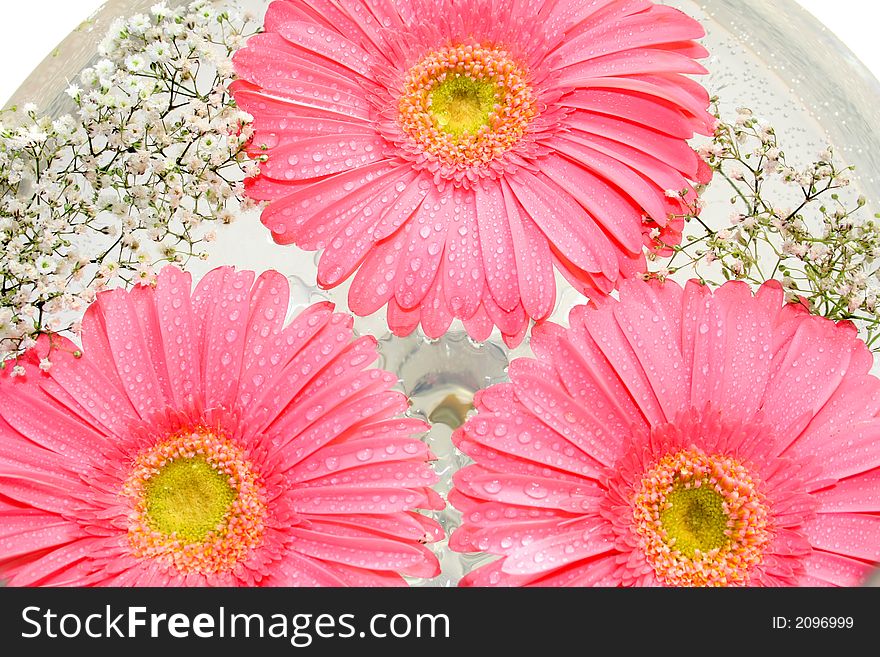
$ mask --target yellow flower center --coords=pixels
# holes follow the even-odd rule
[[[485,126],[489,126],[499,92],[493,82],[459,75],[447,78],[435,86],[431,94],[431,111],[439,128],[449,134],[459,136],[465,133],[475,134]]]
[[[487,164],[512,148],[526,133],[530,121],[537,113],[537,106],[528,81],[528,75],[505,50],[484,45],[459,45],[439,49],[428,54],[408,72],[398,107],[400,126],[424,151],[434,156],[444,164],[461,168]]]
[[[724,507],[724,498],[710,487],[688,488],[678,486],[671,491],[666,498],[667,508],[660,512],[660,521],[667,537],[667,542],[675,545],[678,550],[688,557],[693,558],[699,553],[707,553],[727,545],[730,541],[727,531],[728,517]]]
[[[771,539],[770,514],[762,494],[749,469],[732,458],[721,455],[708,455],[694,447],[663,458],[644,475],[632,500],[634,529],[646,558],[660,581],[669,586],[712,586],[747,585],[753,568],[763,560],[764,550]]]
[[[158,443],[138,456],[120,494],[131,502],[132,512],[129,519],[128,538],[134,557],[159,560],[183,573],[215,574],[229,571],[246,558],[251,551],[262,543],[267,507],[262,481],[244,453],[236,444],[206,429],[198,429],[191,432],[183,432]]]
[[[172,461],[161,468],[157,474],[146,481],[144,495],[146,518],[153,528],[167,535],[175,534],[182,539],[194,542],[201,541],[211,532],[218,528],[228,513],[232,503],[237,497],[237,491],[229,483],[229,477],[212,466],[202,456]]]

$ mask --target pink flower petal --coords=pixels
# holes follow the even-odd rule
[[[354,278],[348,294],[348,300],[351,311],[360,316],[368,316],[380,309],[394,294],[393,282],[395,274],[394,264],[396,264],[407,238],[406,229],[400,231],[390,238],[377,244],[373,251],[368,254]]]
[[[520,292],[517,280],[517,267],[512,232],[505,210],[505,204],[500,185],[493,181],[475,187],[473,193],[479,232],[481,237],[483,264],[489,291],[499,307],[507,311],[513,310],[520,302]]]
[[[873,561],[880,552],[880,516],[844,513],[822,513],[804,525],[803,531],[813,547],[840,555]]]
[[[416,545],[376,538],[335,536],[301,529],[295,529],[291,532],[295,538],[292,544],[294,550],[317,559],[377,570],[395,571],[416,577],[432,577],[439,574],[439,565],[432,554]]]
[[[666,419],[656,395],[626,336],[615,319],[613,306],[606,306],[588,314],[584,314],[585,328],[615,373],[637,405],[645,418],[654,423],[661,423]]]
[[[479,551],[494,554],[503,554],[510,551],[513,545],[517,549],[521,549],[535,542],[557,535],[560,530],[560,518],[548,518],[547,519],[495,524],[488,525],[482,528],[474,527],[467,541],[462,542],[466,532],[456,532],[456,539],[451,547],[458,551]]]
[[[392,163],[381,161],[364,167],[355,168],[295,190],[266,207],[263,211],[261,218],[262,223],[271,230],[275,243],[286,244],[296,242],[299,238],[303,226],[308,224],[311,217],[320,216],[329,208],[343,209],[348,206],[338,205],[354,188],[371,190],[373,185],[387,177],[396,175],[399,167]]]
[[[188,339],[196,333],[191,301],[191,276],[171,267],[166,267],[160,271],[155,292],[155,305],[157,310],[165,361],[171,389],[170,399],[181,408],[198,400],[202,402],[201,369],[198,365],[199,352],[188,347]]]
[[[819,453],[825,455],[836,451],[833,446],[837,440],[845,441],[848,448],[858,443],[865,445],[864,437],[869,437],[876,418],[880,412],[880,382],[876,377],[852,374],[848,376],[841,384],[799,437],[792,449],[803,454]],[[847,476],[841,473],[833,473],[837,476]],[[859,429],[858,433],[854,432],[855,427]],[[856,465],[857,460],[850,465]]]
[[[827,489],[814,494],[820,504],[819,513],[839,513],[848,512],[853,513],[864,512],[871,513],[880,508],[880,469],[875,469],[869,472],[859,474],[839,482]]]
[[[590,405],[605,410],[605,444],[612,450],[619,451],[629,437],[634,423],[642,420],[639,410],[618,378],[610,375],[611,368],[591,337],[582,329],[573,328],[565,335],[560,327],[550,323],[546,323],[534,328],[532,335],[533,349],[548,361],[552,362],[560,381],[572,399],[584,406]]]
[[[397,377],[389,373],[374,369],[363,372],[353,373],[342,377],[331,386],[326,387],[320,394],[310,396],[306,399],[297,398],[294,402],[301,411],[282,422],[277,422],[270,426],[270,431],[276,431],[285,436],[299,436],[309,427],[328,416],[345,415],[358,403],[372,396],[384,393],[397,383]],[[364,409],[370,409],[368,404]]]
[[[618,575],[619,566],[617,562],[617,555],[613,553],[607,556],[601,556],[576,563],[562,568],[547,576],[533,581],[526,586],[539,587],[613,587],[621,585]]]
[[[656,5],[651,5],[647,11],[629,15],[618,21],[610,21],[607,14],[601,22],[595,20],[582,25],[583,32],[562,46],[557,52],[558,56],[568,64],[589,60],[604,55],[621,51],[652,46],[663,48],[665,44],[676,41],[686,41],[703,37],[705,32],[701,25],[693,19],[673,8]]]
[[[421,308],[421,320],[422,328],[426,336],[433,339],[440,338],[448,329],[454,318],[447,305],[443,291],[443,283],[446,279],[443,261],[438,264],[437,274],[423,301]]]
[[[202,291],[201,304],[207,304],[204,323],[204,336],[202,356],[206,404],[209,408],[217,405],[228,408],[233,404],[238,388],[238,374],[241,370],[246,335],[241,327],[249,314],[249,291],[254,279],[253,272],[234,272],[230,270],[224,274],[221,284],[212,290],[198,286],[193,297],[194,305]]]
[[[8,586],[34,586],[40,584],[51,576],[62,573],[78,562],[89,557],[90,548],[99,543],[96,539],[82,539],[60,547],[42,556],[36,558],[25,565],[16,568],[7,582]]]
[[[288,552],[281,561],[275,564],[267,582],[267,586],[302,587],[341,587],[346,586],[346,580],[341,576],[319,560],[294,552]]]
[[[584,477],[598,477],[601,473],[601,464],[578,448],[576,443],[565,438],[537,420],[504,411],[499,411],[490,416],[474,418],[464,425],[464,435],[475,442],[497,450],[503,454],[508,454]]]
[[[245,404],[256,397],[264,383],[271,377],[270,368],[266,367],[266,357],[281,334],[289,300],[289,294],[287,282],[279,272],[270,271],[263,274],[257,279],[252,291],[249,306],[247,328],[238,391],[240,397]]]
[[[668,75],[678,73],[693,75],[702,75],[707,73],[706,69],[688,56],[673,52],[653,49],[642,49],[613,53],[570,65],[564,68],[557,84],[561,86],[586,86],[589,79],[657,74]]]
[[[572,563],[609,552],[612,547],[612,541],[600,529],[597,522],[588,520],[581,524],[575,524],[555,536],[540,540],[513,551],[506,556],[502,568],[503,572],[515,575],[529,575],[544,572],[549,568],[562,567]]]
[[[316,82],[328,87],[334,85],[350,93],[357,90],[356,84],[347,76],[337,71],[332,71],[315,66],[312,62],[294,59],[290,54],[296,51],[284,42],[280,42],[276,34],[268,33],[234,54],[234,62],[237,70],[252,83],[271,90],[278,90],[270,86],[272,81],[279,80],[300,81],[300,78]],[[255,47],[258,43],[265,47],[259,49]]]
[[[359,253],[354,256],[356,264],[362,259],[364,252],[362,244],[374,245],[377,240],[372,234],[380,218],[398,197],[398,191],[415,179],[417,174],[405,170],[393,169],[372,178],[370,183],[355,189],[352,180],[344,173],[329,178],[346,193],[328,205],[312,208],[306,211],[307,218],[296,226],[296,243],[303,249],[318,249],[338,250],[355,243]],[[333,198],[339,193],[332,190]]]
[[[575,513],[596,510],[598,506],[597,498],[600,494],[599,485],[586,479],[577,483],[544,478],[496,473],[475,466],[458,472],[455,477],[455,486],[464,493],[481,499],[494,500],[514,505],[557,510]]]
[[[434,188],[422,175],[407,184],[401,179],[396,184],[396,190],[398,194],[392,203],[387,204],[380,218],[372,232],[372,237],[377,241],[385,239],[396,233],[400,227],[407,223],[421,205],[430,191]]]
[[[498,306],[490,293],[486,289],[482,296],[482,305],[491,325],[497,326],[502,333],[508,347],[512,349],[518,345],[529,325],[529,319],[522,305],[518,305],[508,312]],[[510,338],[514,339],[515,345],[511,346]]]
[[[583,479],[583,475],[573,474],[563,469],[559,469],[505,452],[459,436],[455,443],[460,450],[476,461],[489,464],[492,471],[502,471],[506,473],[531,477],[552,478],[573,483],[578,483]]]
[[[97,303],[102,313],[105,328],[115,368],[122,378],[122,388],[141,417],[146,417],[157,407],[163,407],[167,402],[159,383],[154,366],[148,356],[149,352],[130,299],[122,290],[112,290],[99,294]]]
[[[338,485],[349,486],[356,488],[378,488],[396,486],[403,486],[409,488],[417,488],[423,486],[433,486],[437,481],[437,474],[429,467],[422,463],[416,463],[412,461],[405,461],[396,463],[378,463],[363,466],[328,475],[320,479],[314,479],[301,485],[305,488],[325,486],[330,487]]]
[[[691,139],[694,135],[694,127],[681,110],[670,102],[621,89],[581,89],[566,97],[565,101],[567,105],[592,112],[615,116],[631,121],[639,123],[680,139]]]
[[[311,520],[312,526],[324,527],[331,523],[367,531],[389,537],[420,541],[424,540],[429,537],[433,540],[438,540],[443,537],[443,531],[437,522],[416,512],[382,515],[354,515],[340,518],[334,517],[320,521]]]
[[[592,272],[599,272],[611,278],[616,276],[616,263],[612,256],[612,250],[607,239],[585,213],[582,207],[576,203],[556,186],[537,176],[529,176],[523,173],[522,180],[511,180],[509,185],[526,212],[541,230],[571,262],[580,268]]]
[[[672,168],[668,176],[675,176],[675,171],[691,179],[696,179],[699,160],[698,156],[685,141],[665,135],[657,130],[646,128],[634,123],[596,113],[580,110],[573,113],[569,120],[579,140],[608,155],[620,160],[639,171],[648,175],[664,186],[670,184],[656,175],[665,168]],[[684,184],[669,187],[677,190],[683,188]],[[645,171],[644,164],[650,165],[653,171]]]
[[[310,455],[359,422],[372,420],[377,417],[385,417],[402,412],[407,408],[406,398],[400,393],[391,391],[353,400],[349,403],[342,405],[331,414],[316,421],[300,434],[292,435],[286,432],[285,425],[293,421],[288,420],[271,428],[274,431],[282,432],[283,438],[278,441],[279,447],[285,449],[285,462],[289,467]]]
[[[657,398],[666,417],[672,419],[680,409],[685,408],[690,384],[690,375],[680,366],[681,360],[680,323],[681,289],[676,286],[650,286],[632,285],[627,288],[633,303],[615,305],[614,314],[642,368],[652,389],[664,392]]]
[[[355,192],[335,204],[325,212],[316,215],[303,225],[298,242],[304,249],[326,242],[326,248],[319,261],[318,282],[323,287],[333,287],[348,278],[375,246],[376,242],[373,231],[383,213],[396,197],[395,187],[413,182],[415,175],[388,175],[382,184],[375,182],[363,188],[363,202],[355,202],[361,192]],[[339,225],[334,225],[333,217],[345,208],[345,214],[339,214]],[[310,244],[311,228],[315,229],[315,242]]]
[[[31,553],[55,548],[86,536],[81,528],[70,522],[64,522],[27,529],[21,528],[16,531],[12,530],[16,528],[6,525],[12,521],[5,513],[0,516],[4,526],[0,533],[0,537],[6,540],[11,547],[4,550],[3,559],[10,559]]]
[[[509,375],[512,382],[517,388],[517,398],[530,412],[552,431],[545,431],[538,435],[552,442],[554,433],[584,452],[597,462],[609,466],[613,464],[617,457],[612,447],[615,441],[606,439],[606,431],[598,415],[580,405],[560,390],[561,384],[552,372],[527,359],[519,359],[512,362],[509,368]]]
[[[345,564],[327,562],[323,565],[327,570],[335,574],[343,580],[347,586],[356,587],[403,587],[407,586],[406,580],[398,574],[385,571],[375,571],[353,567]]]
[[[509,223],[516,261],[517,280],[526,313],[535,320],[545,319],[552,311],[555,303],[555,283],[549,246],[543,238],[540,231],[517,201],[513,193],[505,184],[502,188]]]
[[[278,33],[288,41],[293,44],[344,66],[353,72],[368,79],[372,77],[369,67],[364,63],[364,59],[360,54],[356,45],[332,29],[326,29],[304,21],[287,21],[278,26]]]
[[[70,416],[64,409],[42,397],[28,395],[21,392],[14,394],[5,385],[0,391],[0,413],[7,424],[34,443],[49,451],[87,461],[97,456],[103,446],[107,445],[107,439],[93,428]]]
[[[561,157],[548,157],[542,167],[542,171],[561,188],[570,195],[620,244],[630,252],[640,253],[642,249],[642,239],[640,229],[642,212],[633,202],[591,172],[575,165]]]
[[[644,179],[634,170],[617,159],[600,152],[583,143],[564,137],[554,137],[550,145],[561,153],[579,161],[585,168],[623,190],[632,198],[634,202],[644,209],[645,213],[661,227],[667,225],[668,215],[665,205],[666,200],[662,190]]]
[[[649,98],[654,98],[668,102],[687,112],[697,128],[701,131],[712,131],[714,119],[705,112],[706,104],[675,84],[668,84],[663,80],[656,77],[646,76],[619,77],[615,76],[607,76],[602,78],[582,79],[583,88],[592,89],[603,89],[622,90],[636,93]],[[673,82],[680,82],[677,78]]]
[[[444,245],[447,238],[447,228],[455,211],[452,201],[440,195],[436,190],[431,190],[427,195],[413,216],[405,256],[398,260],[395,282],[395,299],[402,309],[412,309],[420,305],[438,274],[439,263],[443,257]]]
[[[445,262],[443,288],[448,310],[454,316],[461,319],[469,319],[477,312],[482,295],[484,278],[479,230],[477,221],[475,196],[455,189],[450,200],[452,213],[449,225],[444,258]]]
[[[416,492],[398,488],[385,488],[365,489],[338,486],[330,489],[320,488],[298,489],[290,492],[292,507],[297,513],[312,515],[345,515],[366,513],[385,514],[398,512],[421,506],[427,501],[424,495]]]
[[[613,25],[631,15],[649,11],[655,4],[650,0],[601,0],[590,3],[579,9],[583,14],[574,25],[573,32],[576,35],[588,34],[599,29],[605,24],[609,22]]]
[[[383,142],[376,136],[351,134],[342,136],[334,135],[314,137],[279,146],[267,153],[268,159],[259,166],[261,175],[280,181],[303,181],[323,178],[329,175],[346,172],[350,170],[385,161],[382,152]],[[340,142],[346,143],[344,147],[340,147]]]
[[[773,368],[762,407],[767,422],[773,427],[780,431],[788,427],[793,420],[804,414],[814,415],[819,412],[845,378],[851,356],[851,341],[828,339],[835,326],[829,322],[815,316],[801,323],[788,346],[783,352],[774,355]],[[803,385],[804,372],[810,372],[810,385]],[[794,454],[799,452],[796,445]]]
[[[872,568],[867,564],[841,556],[820,551],[815,551],[803,561],[808,576],[831,585],[845,587],[853,587],[862,585],[870,572]]]
[[[305,327],[299,330],[308,341],[297,350],[290,349],[292,358],[289,362],[282,362],[277,352],[266,356],[274,372],[274,377],[264,383],[259,396],[255,400],[255,406],[266,405],[280,412],[295,397],[326,364],[330,362],[340,353],[347,348],[346,338],[350,335],[352,321],[350,317],[339,314],[325,315],[320,311],[309,317]],[[267,423],[276,418],[266,416]]]
[[[501,571],[504,560],[501,559],[486,566],[481,567],[470,572],[461,580],[459,585],[463,587],[498,587],[521,586],[536,578],[532,576],[510,575]]]
[[[324,57],[309,50],[299,47],[282,37],[276,29],[255,35],[248,41],[245,48],[238,51],[232,60],[237,70],[241,65],[243,72],[250,62],[244,59],[240,59],[242,50],[246,51],[252,49],[260,53],[267,52],[271,54],[281,53],[285,60],[285,69],[276,69],[282,72],[293,66],[300,66],[326,74],[336,74],[347,78],[351,78],[351,72],[347,67],[332,59]],[[267,18],[271,19],[270,14],[267,10]]]
[[[372,374],[373,370],[364,371],[364,366],[375,362],[378,358],[376,338],[370,335],[366,335],[350,342],[326,365],[310,380],[308,386],[298,393],[295,400],[298,404],[313,400],[314,397],[327,395],[329,390],[345,389],[351,386],[353,379],[369,380],[378,381],[383,378],[383,373]],[[339,392],[340,397],[344,396]]]
[[[485,306],[481,303],[476,312],[470,318],[462,320],[468,335],[477,342],[485,342],[490,336],[494,327],[494,323],[485,310]]]
[[[501,410],[510,409],[517,404],[515,392],[515,387],[509,383],[500,383],[490,387],[481,389],[476,392],[474,398],[474,406],[479,410],[485,409],[492,412]]]
[[[290,476],[293,480],[303,482],[370,463],[391,462],[428,457],[427,445],[408,437],[411,431],[404,431],[407,437],[391,435],[382,439],[372,438],[365,440],[348,440],[341,444],[325,447],[295,465],[290,471]],[[381,425],[377,424],[377,430],[381,430]]]

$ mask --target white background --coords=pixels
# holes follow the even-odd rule
[[[0,30],[0,107],[12,95],[19,85],[46,55],[76,26],[102,4],[103,0],[2,0],[2,26]],[[880,21],[880,0],[800,0],[801,4],[811,11],[833,31],[880,77],[880,45],[877,32]]]

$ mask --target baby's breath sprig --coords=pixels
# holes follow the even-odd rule
[[[880,223],[865,211],[866,199],[845,188],[850,186],[852,167],[840,167],[830,146],[815,161],[802,169],[789,165],[774,128],[759,121],[751,110],[742,107],[733,122],[721,121],[717,98],[712,104],[719,121],[712,141],[698,150],[716,173],[712,185],[725,185],[730,191],[731,214],[727,225],[719,228],[694,205],[685,218],[688,224],[684,244],[674,247],[675,254],[664,263],[663,276],[679,272],[693,273],[706,283],[719,284],[722,278],[743,280],[756,285],[772,279],[780,280],[790,301],[802,303],[815,313],[836,321],[850,320],[860,326],[871,349],[880,352],[880,315],[877,298],[880,291]]]
[[[227,88],[234,75],[230,56],[256,28],[249,17],[236,15],[207,0],[199,0],[177,10],[158,3],[149,12],[116,21],[99,47],[100,60],[66,90],[75,105],[75,113],[55,119],[40,114],[32,104],[0,114],[0,308],[0,361],[33,345],[38,333],[78,332],[78,317],[99,291],[109,286],[152,282],[155,269],[163,262],[185,263],[191,257],[206,257],[204,246],[215,237],[211,225],[233,221],[229,201],[243,199],[242,180],[255,172],[255,166],[242,152],[251,135],[250,116],[238,110]]]

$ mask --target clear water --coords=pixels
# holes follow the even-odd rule
[[[846,163],[857,165],[857,190],[880,202],[880,140],[871,128],[880,124],[880,85],[838,41],[791,1],[742,0],[668,1],[700,20],[709,32],[704,43],[713,55],[705,64],[713,73],[702,81],[712,93],[720,95],[724,112],[729,115],[739,106],[748,106],[776,128],[791,163],[812,161],[830,143]],[[438,458],[435,465],[442,478],[439,489],[444,495],[450,486],[452,473],[464,464],[465,457],[454,449],[449,436],[467,411],[475,391],[503,379],[509,359],[530,353],[527,343],[512,353],[496,334],[485,345],[475,345],[455,326],[445,338],[434,342],[417,335],[402,339],[389,335],[382,310],[374,316],[356,319],[356,330],[379,337],[382,366],[399,374],[402,388],[413,400],[411,414],[433,421],[433,428],[425,438]],[[254,270],[274,268],[289,276],[295,290],[291,313],[318,299],[330,299],[346,310],[347,284],[328,292],[313,286],[317,271],[315,254],[274,244],[255,213],[248,213],[219,232],[208,262],[193,261],[189,267],[196,278],[221,263]],[[65,109],[64,88],[93,57],[96,45],[113,18],[146,10],[156,0],[111,0],[92,22],[75,33],[61,45],[57,56],[46,60],[16,95],[14,102],[34,101],[61,114]],[[487,557],[454,554],[442,543],[435,546],[443,566],[443,575],[429,582],[413,583],[439,586],[452,585],[468,570]],[[729,190],[716,184],[707,195],[708,207],[704,215],[719,226],[727,221]],[[551,318],[564,324],[570,308],[584,301],[560,279],[557,308]],[[458,513],[451,509],[435,514],[449,532],[458,525]],[[245,0],[236,4],[261,16],[267,4],[266,0]]]

